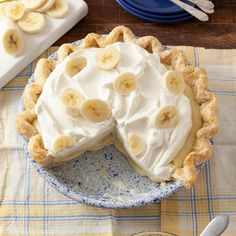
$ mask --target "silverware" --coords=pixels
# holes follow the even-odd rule
[[[213,7],[206,7],[207,4],[203,4],[204,2],[201,0],[188,0],[188,1],[193,3],[197,5],[200,9],[209,14],[215,13],[214,12],[214,5],[213,3]],[[208,1],[209,0],[205,0],[206,2],[207,3]]]
[[[195,0],[195,2],[203,7],[210,9],[213,9],[214,7],[214,5],[212,1],[208,0]]]
[[[226,229],[228,225],[229,221],[229,216],[224,215],[220,215],[212,220],[206,227],[200,235],[201,236],[218,236],[222,234]]]
[[[176,236],[176,235],[164,232],[139,232],[141,233],[137,233],[130,235],[133,236]]]
[[[207,14],[202,11],[195,8],[179,0],[169,0],[171,1],[182,8],[201,21],[205,21],[204,22],[209,20],[209,18]]]
[[[228,225],[229,221],[229,216],[225,215],[221,215],[215,218],[210,222],[208,224],[201,234],[199,235],[202,236],[220,236],[226,229]],[[130,236],[177,236],[175,235],[170,233],[160,232],[140,232],[138,233],[133,234]]]

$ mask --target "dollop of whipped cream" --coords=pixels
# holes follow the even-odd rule
[[[92,145],[94,145],[111,132],[115,132],[121,142],[131,158],[148,177],[154,181],[161,181],[170,180],[172,174],[174,170],[172,163],[174,158],[183,146],[192,126],[192,113],[189,100],[183,93],[175,94],[168,90],[164,85],[163,80],[163,76],[167,70],[160,62],[159,54],[152,54],[135,44],[129,43],[118,42],[108,46],[116,49],[120,54],[120,61],[114,69],[108,70],[99,69],[96,65],[96,55],[105,49],[99,48],[91,48],[78,50],[70,55],[56,67],[47,80],[42,93],[35,107],[41,134],[45,147],[51,155],[59,160],[77,151],[85,150]],[[103,122],[98,123],[94,123],[81,117],[73,117],[61,106],[60,95],[62,91],[67,88],[71,88],[79,90],[82,95],[87,99],[98,98],[103,100],[110,104],[111,108],[111,116]],[[166,105],[173,105],[178,109],[179,115],[179,121],[174,127],[168,128],[158,128],[153,126],[152,118],[155,110]],[[137,88],[128,95],[124,96],[119,94],[114,91],[113,84],[114,79],[120,74],[126,72],[133,73],[137,79]],[[66,62],[75,57],[83,57],[87,59],[87,65],[77,74],[73,78],[69,78],[65,72]],[[134,133],[140,136],[145,142],[145,150],[138,156],[134,155],[128,143],[128,133]],[[76,145],[55,153],[53,146],[56,139],[63,135],[70,135],[76,138]]]

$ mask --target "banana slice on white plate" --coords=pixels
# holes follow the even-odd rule
[[[67,62],[65,68],[66,66],[65,70],[68,76],[71,77],[72,77],[77,74],[83,69],[86,67],[87,63],[87,59],[83,57],[75,57],[73,58],[72,58]]]
[[[74,146],[76,143],[76,141],[74,137],[72,136],[67,135],[63,135],[59,137],[55,140],[54,145],[54,149],[53,151],[57,152],[69,147]]]
[[[0,3],[0,20],[5,18],[6,16],[6,6],[10,3],[8,2],[4,2]]]
[[[154,116],[153,118],[153,122],[155,127],[164,128],[174,127],[178,122],[179,120],[179,115],[178,111],[176,107],[172,105],[166,105],[168,106],[161,107]]]
[[[110,70],[116,67],[120,60],[120,53],[116,49],[111,47],[108,47],[103,50],[103,51],[96,55],[96,66],[101,69],[106,70]]]
[[[44,14],[33,12],[27,12],[18,22],[18,26],[19,24],[20,29],[27,33],[32,34],[38,33],[42,31],[43,31],[46,26],[46,21],[44,16],[42,15]]]
[[[168,70],[164,75],[165,85],[167,89],[176,94],[180,94],[184,91],[185,87],[185,84],[182,73],[176,70]]]
[[[26,8],[33,10],[37,9],[38,8],[44,4],[47,0],[21,0],[21,1],[25,7]]]
[[[116,92],[121,95],[129,95],[132,91],[136,90],[137,86],[137,82],[136,77],[134,74],[128,72],[126,73],[121,74],[114,80],[113,85],[113,87]]]
[[[80,114],[80,109],[81,105],[84,101],[85,99],[84,97],[78,90],[70,88],[68,88],[63,90],[60,96],[61,101],[64,107],[69,114],[73,116],[79,116]]]
[[[1,27],[0,28],[1,34],[0,32],[1,38],[0,38],[2,46],[5,52],[10,55],[16,56],[20,54],[23,50],[24,44],[23,36],[17,25],[10,19],[8,18],[4,18],[1,23],[2,23]]]
[[[82,105],[80,111],[82,116],[86,119],[92,122],[97,123],[102,122],[106,120],[110,117],[111,113],[111,109],[109,105],[106,101],[99,99],[88,99],[90,100],[86,100]]]
[[[23,4],[17,1],[11,1],[13,2],[9,2],[6,6],[5,11],[7,16],[13,20],[16,21],[20,20],[23,16],[25,12],[25,9]]]
[[[56,1],[57,0],[47,0],[44,4],[35,10],[37,12],[42,13],[47,11],[51,9],[54,5]]]
[[[47,11],[46,10],[47,15],[49,15],[51,17],[56,18],[60,18],[64,17],[67,13],[69,9],[69,5],[68,0],[56,0],[52,8]]]
[[[143,138],[139,135],[135,133],[129,133],[127,138],[128,144],[133,155],[137,156],[143,153],[146,149],[146,144]]]

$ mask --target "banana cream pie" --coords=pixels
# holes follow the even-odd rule
[[[89,34],[78,47],[68,44],[62,45],[58,51],[58,60],[40,59],[36,67],[34,75],[34,82],[28,85],[23,94],[23,102],[25,106],[25,111],[19,114],[16,119],[17,131],[29,139],[28,150],[34,160],[44,166],[53,166],[62,164],[75,158],[87,151],[94,151],[112,143],[127,156],[136,171],[141,175],[149,177],[152,181],[159,182],[168,181],[174,179],[182,182],[189,187],[194,184],[196,177],[196,166],[211,156],[212,148],[209,140],[217,133],[219,124],[216,116],[217,104],[215,96],[207,90],[207,78],[204,70],[188,64],[183,52],[174,49],[164,50],[158,40],[151,36],[142,37],[137,39],[129,29],[123,26],[118,26],[106,37],[95,34]]]

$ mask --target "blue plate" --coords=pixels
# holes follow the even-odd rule
[[[121,0],[116,0],[118,4],[126,10],[126,11],[135,16],[146,21],[157,23],[165,23],[167,24],[172,23],[176,23],[188,20],[192,18],[192,15],[188,14],[184,16],[178,17],[178,14],[174,19],[172,15],[171,18],[168,18],[167,14],[164,19],[163,16],[159,17],[159,15],[155,14],[156,15],[151,14],[153,15],[147,14],[149,13],[142,12],[132,7],[123,1]]]
[[[131,9],[129,10],[137,14],[148,18],[160,20],[175,20],[181,18],[188,17],[186,16],[191,16],[190,14],[185,11],[178,14],[170,15],[165,15],[155,14],[143,11],[141,11],[133,7],[128,3],[127,4],[126,0],[118,0],[120,5],[120,2],[125,7]]]
[[[132,6],[142,11],[143,11],[160,14],[165,14],[163,15],[170,14],[177,14],[183,12],[184,12],[184,10],[169,0],[130,0],[126,0],[127,4],[128,3]],[[186,2],[189,4],[190,4],[187,0],[183,0],[181,1]],[[192,4],[190,5],[194,6],[194,4]]]

